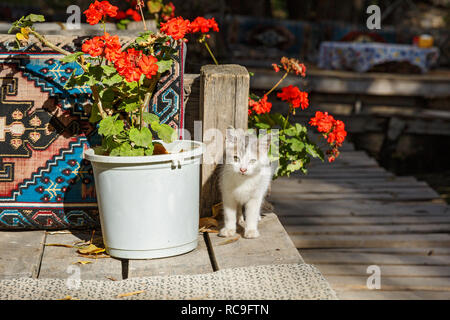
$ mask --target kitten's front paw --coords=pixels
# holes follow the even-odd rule
[[[246,224],[244,219],[243,216],[240,216],[238,222],[239,225],[243,228],[245,228]]]
[[[260,234],[259,234],[258,230],[246,230],[244,236],[244,237],[249,239],[258,238]]]
[[[236,234],[236,230],[234,229],[222,228],[219,233],[219,236],[224,237],[231,237],[235,235]]]

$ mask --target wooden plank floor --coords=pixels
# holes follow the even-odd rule
[[[232,238],[223,238],[214,233],[198,233],[198,245],[196,249],[185,254],[161,259],[135,260],[123,260],[110,257],[106,255],[99,258],[86,257],[78,254],[75,245],[89,241],[93,235],[92,230],[34,231],[0,231],[0,279],[29,278],[39,278],[66,279],[74,273],[74,266],[78,268],[80,280],[118,280],[130,278],[170,275],[204,274],[229,268],[262,265],[272,265],[296,263],[300,264],[304,263],[299,253],[275,213],[265,214],[260,223],[261,238],[255,239],[246,239],[242,237],[243,230],[238,229],[238,234]],[[101,239],[97,232],[97,238]]]
[[[330,283],[341,299],[450,299],[450,208],[426,183],[418,181],[412,177],[397,177],[379,166],[376,161],[360,151],[355,151],[352,144],[347,144],[339,159],[333,164],[313,162],[308,176],[296,175],[274,181],[269,199],[305,262],[316,266]],[[378,266],[381,273],[381,289],[367,289],[367,279],[373,274],[366,269],[372,265]]]

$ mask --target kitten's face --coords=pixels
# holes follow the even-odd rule
[[[227,163],[237,175],[250,176],[258,174],[269,165],[268,152],[268,145],[266,140],[262,139],[258,139],[245,136],[245,139],[231,139],[227,145]]]

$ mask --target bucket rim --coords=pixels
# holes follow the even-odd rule
[[[83,153],[83,158],[92,162],[105,163],[121,163],[125,164],[130,163],[130,164],[147,163],[169,162],[201,156],[205,150],[205,144],[201,142],[192,140],[178,140],[171,143],[165,143],[160,140],[155,140],[154,142],[160,143],[168,150],[175,150],[178,148],[183,149],[183,146],[188,145],[191,149],[186,151],[167,154],[144,156],[131,156],[127,157],[119,156],[113,156],[97,155],[92,148],[85,149]]]

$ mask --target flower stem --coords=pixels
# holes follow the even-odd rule
[[[275,90],[282,82],[286,77],[287,77],[288,73],[287,71],[280,80],[265,94],[267,96]]]
[[[142,19],[143,24],[144,26],[144,30],[146,31],[148,30],[147,27],[145,20],[144,14],[142,8],[142,7],[143,6],[139,5],[140,12]]]
[[[213,60],[216,65],[220,65],[219,64],[217,60],[211,50],[208,44],[207,43],[206,38],[203,42],[206,48]]]
[[[32,29],[28,27],[28,31],[34,36],[44,45],[62,54],[67,55],[71,55],[71,53],[55,45],[50,42],[43,36],[38,33]]]

